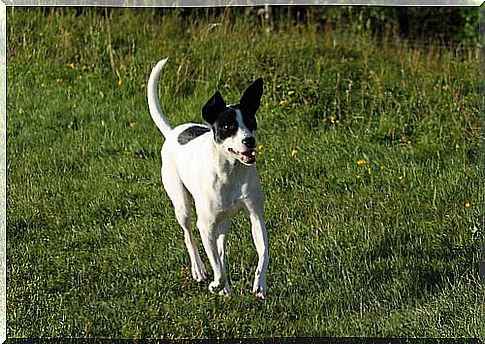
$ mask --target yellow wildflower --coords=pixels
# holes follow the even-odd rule
[[[470,202],[466,202],[465,204],[465,208],[467,209],[471,207],[471,203]]]
[[[363,159],[359,159],[361,160],[357,160],[356,163],[358,165],[363,165],[367,164],[367,161]]]
[[[293,150],[292,148],[291,155],[292,156],[297,156],[295,155],[299,154],[299,150],[295,148]]]
[[[283,106],[285,106],[289,104],[289,101],[285,99],[281,101],[280,100],[280,105]]]

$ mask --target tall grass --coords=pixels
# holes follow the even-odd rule
[[[216,15],[206,9],[188,11],[141,9],[8,9],[8,227],[8,335],[12,337],[140,337],[175,338],[291,336],[343,336],[478,337],[480,325],[478,267],[480,246],[480,126],[478,87],[478,60],[470,52],[432,46],[416,48],[397,39],[378,40],[364,33],[355,37],[344,30],[323,31],[316,21],[293,26],[281,21],[271,31],[252,8],[231,9]],[[207,293],[208,284],[192,282],[182,235],[160,182],[159,150],[163,140],[148,116],[145,98],[147,76],[158,58],[171,57],[160,84],[161,103],[173,124],[200,120],[200,108],[218,88],[229,102],[235,102],[249,81],[262,75],[266,88],[258,119],[260,144],[258,165],[266,198],[265,209],[270,241],[269,299],[261,304],[249,294],[256,257],[247,219],[238,216],[233,223],[228,255],[235,295],[227,300]]]

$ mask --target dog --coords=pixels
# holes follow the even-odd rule
[[[158,62],[151,72],[147,86],[147,97],[150,115],[165,138],[161,151],[162,164],[161,171],[163,185],[174,207],[176,219],[184,231],[184,241],[190,257],[192,277],[197,281],[206,280],[206,270],[200,257],[192,231],[191,210],[191,197],[194,201],[197,218],[196,224],[199,230],[204,248],[213,271],[213,280],[209,285],[209,289],[212,293],[228,296],[231,292],[228,276],[228,269],[226,253],[226,241],[229,231],[230,218],[242,208],[249,214],[253,239],[258,255],[258,261],[252,291],[258,299],[266,299],[266,276],[269,258],[267,233],[263,217],[263,198],[259,177],[255,166],[256,158],[256,140],[255,133],[257,126],[255,115],[259,107],[263,91],[263,81],[261,77],[247,87],[237,105],[227,105],[218,90],[202,107],[202,117],[209,125],[190,123],[172,127],[162,111],[158,97],[157,88],[159,76],[168,59],[166,58]]]

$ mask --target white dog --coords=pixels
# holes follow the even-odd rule
[[[214,279],[209,285],[209,291],[223,295],[230,295],[225,247],[231,216],[241,209],[247,210],[250,218],[254,243],[258,254],[258,262],[252,291],[256,297],[264,299],[266,295],[266,273],[269,261],[267,234],[263,217],[263,198],[258,174],[255,166],[256,156],[255,152],[256,142],[255,136],[256,124],[255,114],[259,107],[263,89],[263,82],[261,78],[256,80],[246,89],[237,105],[227,106],[220,93],[216,92],[202,108],[202,117],[210,126],[190,123],[172,128],[169,122],[162,112],[158,98],[157,85],[160,72],[168,59],[163,59],[154,67],[149,78],[147,89],[147,95],[150,114],[155,123],[166,139],[161,151],[162,161],[161,169],[163,185],[174,206],[177,220],[184,230],[185,242],[191,261],[191,271],[194,279],[200,281],[206,279],[206,271],[198,252],[191,228],[191,206],[190,195],[193,198],[197,215],[197,224],[205,250],[214,273]]]

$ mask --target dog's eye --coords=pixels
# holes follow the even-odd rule
[[[237,127],[233,124],[224,124],[223,127],[224,130],[235,130],[236,128]]]

